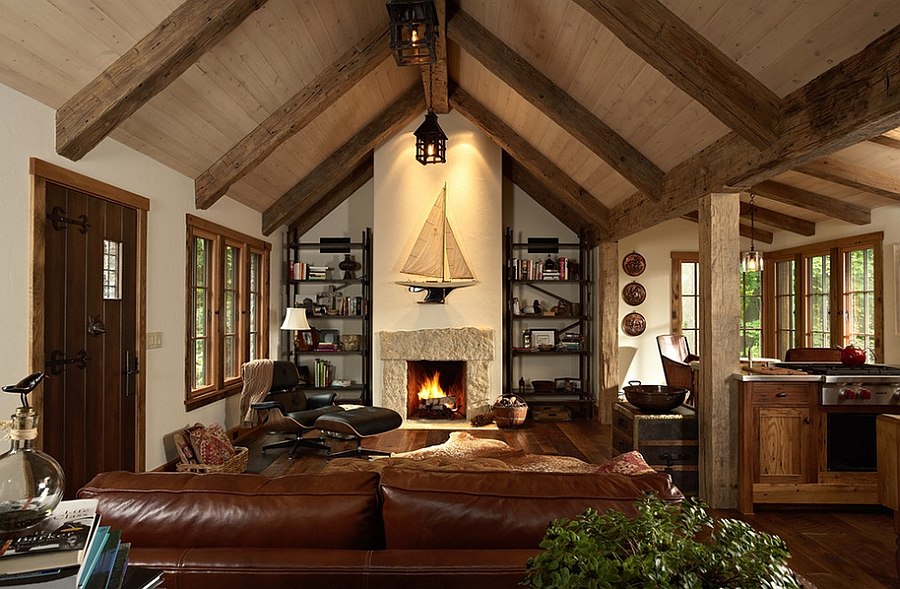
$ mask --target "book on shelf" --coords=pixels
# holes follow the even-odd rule
[[[99,517],[96,511],[98,502],[94,499],[62,501],[45,521],[33,530],[26,533],[0,538],[0,580],[9,575],[76,567],[81,565],[85,551],[97,526]]]

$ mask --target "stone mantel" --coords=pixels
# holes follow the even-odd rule
[[[492,399],[490,377],[490,365],[494,360],[494,329],[464,327],[460,328],[428,329],[405,331],[379,331],[380,354],[383,366],[383,381],[382,406],[396,411],[406,418],[407,376],[407,360],[446,361],[455,360],[466,361],[466,396],[467,418],[489,411]]]

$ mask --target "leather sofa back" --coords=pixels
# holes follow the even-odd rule
[[[123,540],[143,548],[196,548],[273,547],[368,550],[383,548],[383,534],[380,521],[377,472],[339,473],[329,475],[303,474],[272,478],[250,474],[132,473],[123,472],[101,473],[79,491],[79,498],[98,498],[102,524],[123,530]]]
[[[684,499],[667,474],[638,475],[522,472],[455,472],[385,469],[380,477],[383,498],[382,515],[387,549],[487,549],[500,547],[508,549],[537,549],[550,521],[562,517],[573,518],[590,507],[599,512],[615,509],[627,514],[635,513],[634,501],[650,491],[668,502]]]

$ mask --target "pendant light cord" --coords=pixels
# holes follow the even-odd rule
[[[755,205],[754,203],[755,195],[752,191],[750,194],[751,218],[751,251],[755,250],[754,246],[755,228]]]

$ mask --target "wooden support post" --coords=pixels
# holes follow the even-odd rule
[[[699,237],[700,297],[700,360],[698,408],[700,497],[712,508],[735,508],[737,501],[738,417],[737,383],[732,376],[739,368],[739,303],[740,299],[739,232],[740,199],[738,193],[713,193],[699,199],[700,227]]]
[[[597,417],[601,424],[611,425],[613,405],[616,401],[619,388],[618,376],[618,295],[619,291],[618,248],[617,242],[602,241],[598,246],[598,264],[596,284],[598,288],[596,316],[599,320],[594,328],[597,335],[599,359],[597,366],[597,378],[598,406]]]

